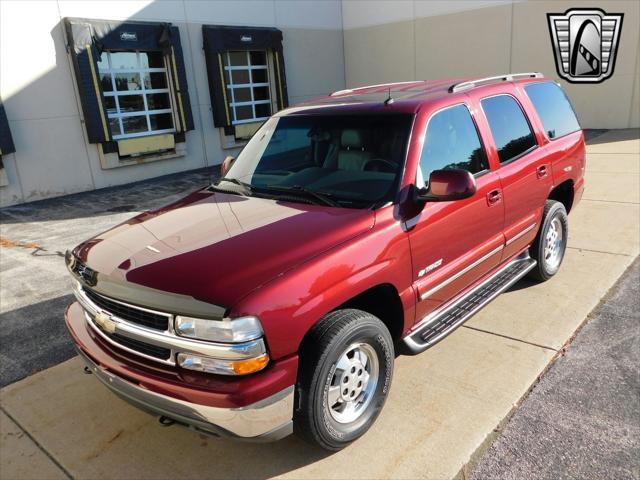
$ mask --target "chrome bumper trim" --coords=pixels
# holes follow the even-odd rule
[[[99,334],[103,339],[116,346],[143,357],[166,364],[175,365],[175,353],[180,352],[197,354],[224,360],[242,360],[256,357],[266,352],[266,348],[262,338],[238,344],[225,344],[188,339],[177,335],[172,331],[172,318],[169,319],[169,331],[160,331],[133,324],[123,319],[113,315],[98,306],[85,294],[80,286],[76,285],[73,291],[76,298],[87,314],[85,316],[91,328]],[[94,320],[95,316],[101,312],[108,314],[114,323],[114,333],[139,341],[171,350],[171,355],[169,359],[165,360],[143,354],[135,350],[129,349],[105,335]]]
[[[222,408],[195,404],[153,392],[109,372],[95,363],[81,349],[77,348],[78,353],[87,366],[98,379],[114,393],[133,405],[154,415],[164,416],[198,431],[215,435],[257,441],[269,441],[281,439],[293,432],[293,423],[294,389],[293,385],[267,398],[248,406],[236,408]]]

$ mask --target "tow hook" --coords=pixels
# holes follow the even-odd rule
[[[87,366],[85,366],[83,370],[84,373],[89,375],[93,373],[89,367]]]
[[[169,418],[164,416],[160,416],[158,420],[161,426],[166,427],[172,426],[174,423],[175,425],[175,421]]]

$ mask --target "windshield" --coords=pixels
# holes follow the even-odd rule
[[[263,193],[291,197],[303,197],[307,201],[316,201],[324,197],[325,203],[348,208],[367,208],[379,203],[392,200],[402,171],[412,119],[410,114],[384,114],[380,115],[294,115],[270,118],[246,145],[224,178],[250,186],[252,193]]]

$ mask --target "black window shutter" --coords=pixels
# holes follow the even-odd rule
[[[85,125],[90,143],[102,143],[106,152],[114,151],[114,146],[109,128],[104,97],[98,76],[97,63],[102,50],[126,50],[161,51],[167,56],[177,102],[178,117],[176,121],[176,131],[183,132],[194,129],[194,125],[186,76],[186,72],[178,27],[167,23],[153,22],[118,22],[65,18],[64,23],[73,63],[85,121]]]
[[[0,156],[15,152],[15,148],[9,126],[8,121],[4,107],[4,106],[0,101]]]
[[[177,98],[178,104],[179,122],[181,126],[178,131],[185,132],[194,129],[194,125],[191,106],[183,54],[181,44],[179,28],[174,26],[169,26],[161,36],[160,42],[170,59],[169,63],[172,70],[173,86]],[[168,44],[163,40],[168,36]]]
[[[285,67],[282,45],[280,44],[279,48],[274,49],[274,63],[276,80],[277,100],[278,110],[289,107],[288,99],[287,84],[286,82]]]
[[[97,64],[99,53],[95,45],[91,31],[91,27],[88,23],[65,18],[65,27],[81,103],[89,143],[102,143],[111,140],[106,113],[106,108],[98,76],[98,68]]]

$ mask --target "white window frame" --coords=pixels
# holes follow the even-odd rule
[[[107,119],[117,119],[122,133],[118,135],[112,135],[113,140],[119,140],[129,138],[134,138],[166,133],[172,133],[176,132],[173,99],[170,87],[170,78],[167,71],[166,59],[164,59],[164,68],[141,68],[140,57],[141,51],[130,51],[125,53],[136,53],[137,69],[121,69],[113,68],[112,64],[111,53],[119,53],[117,52],[106,51],[108,62],[108,69],[99,68],[99,74],[110,74],[112,86],[112,91],[103,93],[105,97],[114,97],[116,106],[116,113],[111,113],[107,112]],[[116,90],[115,74],[140,74],[141,86],[141,90],[121,91]],[[142,95],[144,106],[144,110],[140,110],[133,112],[120,112],[120,106],[119,97],[130,96],[133,95]],[[147,131],[132,133],[124,133],[123,118],[132,117],[142,117],[146,117]],[[155,93],[165,93],[169,96],[170,108],[149,110],[147,99],[147,94],[153,94]],[[156,89],[146,89],[144,78],[145,73],[164,73],[168,88]],[[150,115],[171,113],[173,128],[167,129],[152,130],[151,126]]]
[[[269,52],[264,50],[250,50],[245,51],[233,51],[246,54],[248,64],[240,66],[231,66],[231,51],[226,51],[224,54],[226,58],[226,64],[224,68],[227,73],[229,81],[225,86],[230,93],[229,106],[232,113],[232,125],[260,122],[268,119],[273,111],[272,99],[271,98],[272,93],[271,76],[269,66]],[[249,83],[237,84],[233,83],[232,71],[241,71],[243,70],[248,71]],[[237,120],[236,107],[251,106],[252,108],[253,117],[249,119]],[[235,89],[249,88],[251,96],[251,101],[235,102]],[[265,54],[265,65],[252,65],[250,52],[261,52]],[[268,98],[263,100],[254,100],[253,87],[267,87]],[[266,70],[267,82],[253,83],[252,70]],[[270,115],[265,117],[257,117],[255,106],[262,104],[268,104],[270,109]]]

